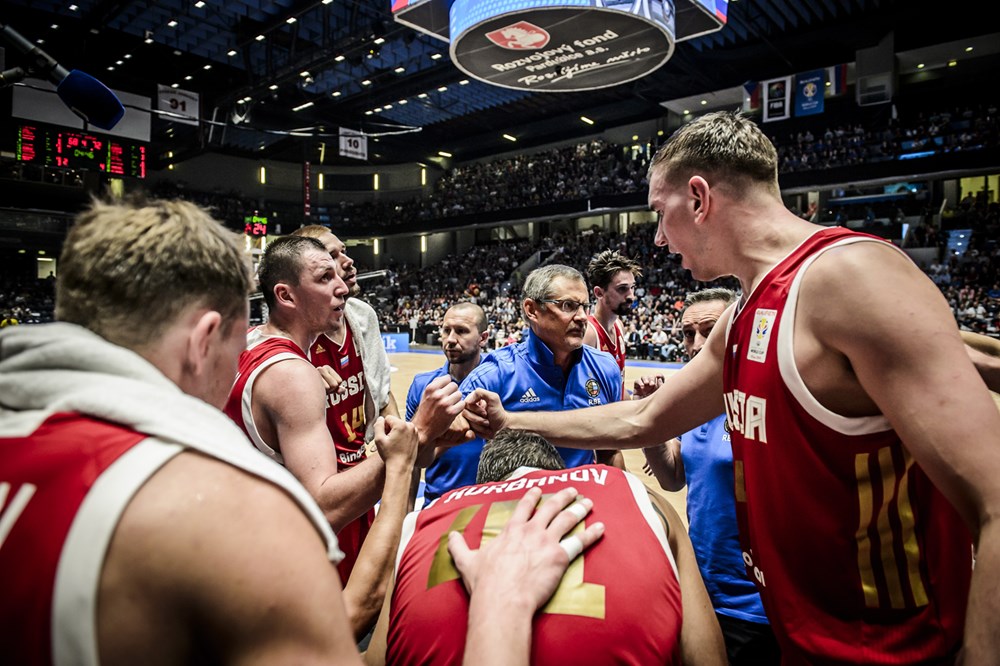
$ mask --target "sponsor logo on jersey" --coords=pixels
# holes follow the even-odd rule
[[[513,50],[540,49],[547,45],[550,40],[550,35],[546,30],[526,21],[520,21],[497,30],[485,33],[485,36],[496,45],[506,49]]]
[[[777,311],[772,309],[757,309],[754,318],[755,323],[753,331],[750,337],[749,345],[747,355],[747,359],[753,361],[763,363],[765,362],[770,339],[777,313]]]
[[[339,461],[343,464],[351,464],[361,460],[365,457],[365,447],[363,446],[356,451],[350,452],[342,452],[338,454]]]
[[[519,401],[521,403],[533,403],[540,402],[540,399],[537,395],[532,388],[529,388],[521,397]]]

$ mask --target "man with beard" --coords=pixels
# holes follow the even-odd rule
[[[319,335],[309,351],[310,360],[319,370],[328,388],[326,418],[336,451],[338,472],[357,466],[366,459],[365,444],[371,440],[375,421],[378,415],[399,417],[398,408],[390,389],[390,368],[381,337],[377,315],[371,306],[357,297],[360,293],[354,261],[346,254],[346,245],[327,228],[319,225],[308,225],[297,230],[291,235],[314,238],[323,244],[336,264],[348,289],[344,306],[344,316]],[[342,528],[338,535],[345,558],[339,566],[342,578],[347,580],[357,560],[357,556],[374,520],[374,508],[369,508],[367,512]]]
[[[406,420],[411,420],[416,412],[425,387],[439,377],[447,376],[459,384],[480,364],[482,353],[488,341],[488,326],[485,314],[480,306],[469,302],[462,302],[454,305],[446,311],[441,328],[441,345],[448,362],[438,369],[416,375],[409,389],[406,404]],[[438,497],[445,490],[475,483],[479,454],[484,440],[477,439],[449,448],[427,448],[427,459],[418,458],[418,465],[426,466],[424,498],[427,502]]]
[[[641,276],[641,268],[637,263],[617,251],[605,250],[594,256],[587,268],[587,277],[595,298],[595,305],[588,319],[588,324],[583,343],[609,353],[613,356],[621,372],[622,384],[621,395],[625,398],[624,378],[627,343],[620,317],[629,313],[634,302],[636,277]],[[620,451],[602,451],[597,453],[599,462],[625,469],[624,458]]]

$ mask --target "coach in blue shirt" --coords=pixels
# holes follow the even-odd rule
[[[611,355],[582,344],[587,327],[589,306],[588,289],[581,273],[570,266],[553,264],[536,269],[528,275],[523,288],[522,310],[529,327],[527,338],[518,344],[507,346],[490,353],[460,386],[464,396],[481,387],[499,394],[505,408],[510,411],[531,410],[558,411],[614,402],[621,398],[621,372]],[[594,451],[556,447],[569,467],[594,463]],[[476,463],[462,476],[460,486],[475,482]]]

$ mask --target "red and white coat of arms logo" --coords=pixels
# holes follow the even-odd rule
[[[495,44],[505,49],[516,50],[538,49],[546,46],[550,40],[550,36],[547,31],[526,21],[520,21],[500,29],[486,33],[486,37]]]

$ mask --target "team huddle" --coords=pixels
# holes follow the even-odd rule
[[[445,365],[415,378],[399,415],[375,311],[360,298],[356,270],[341,239],[325,227],[308,226],[268,244],[254,276],[240,243],[205,211],[185,202],[96,203],[73,225],[60,258],[55,324],[12,327],[0,334],[0,558],[5,590],[0,606],[0,654],[11,663],[220,663],[518,664],[988,664],[1000,653],[1000,526],[1000,414],[989,393],[994,376],[986,355],[967,350],[941,293],[900,250],[878,238],[804,222],[781,204],[775,148],[751,121],[732,113],[710,113],[680,128],[659,150],[649,170],[649,206],[659,216],[655,244],[669,247],[700,282],[734,275],[742,290],[709,289],[689,294],[681,320],[689,363],[668,379],[651,374],[626,388],[623,328],[641,267],[616,251],[599,252],[585,273],[554,263],[532,270],[521,287],[525,340],[485,354],[489,323],[478,304],[455,303],[440,326]],[[622,449],[642,449],[648,472],[666,491],[688,486],[688,528],[664,498],[624,468]],[[267,322],[249,330],[247,296],[259,288],[267,308]]]

